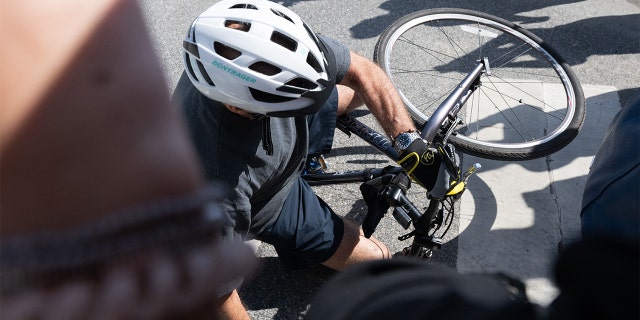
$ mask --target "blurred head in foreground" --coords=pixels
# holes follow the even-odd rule
[[[252,264],[251,251],[241,244],[221,244],[216,240],[220,229],[227,222],[216,204],[222,195],[217,188],[205,184],[201,170],[176,110],[170,106],[167,88],[136,2],[120,0],[79,1],[73,0],[39,3],[10,0],[2,3],[0,11],[0,39],[8,45],[1,51],[0,93],[3,97],[0,113],[0,191],[2,197],[0,231],[0,318],[5,319],[120,319],[210,318],[216,314],[213,302],[217,288],[248,270]]]

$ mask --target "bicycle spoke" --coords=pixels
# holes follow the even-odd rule
[[[528,92],[524,91],[520,87],[516,86],[511,82],[503,79],[500,79],[504,81],[502,83],[510,85],[513,88],[517,90],[528,97],[541,103],[542,106],[547,107],[553,110],[558,112],[560,114],[565,115],[563,112],[555,108],[539,98],[534,96]],[[530,107],[543,113],[548,113],[532,105],[524,102],[522,98],[517,98],[506,94],[502,91],[496,89],[495,92],[510,98],[514,101],[518,101],[518,102]],[[550,116],[555,118],[559,120],[563,120],[564,119],[552,114],[547,114]],[[536,81],[531,83],[537,83]],[[524,82],[519,82],[522,83]]]
[[[520,125],[526,132],[531,140],[535,139],[533,133],[532,135],[526,126],[520,118],[510,106],[505,97],[506,95],[502,93],[503,92],[499,90],[494,86],[496,85],[492,83],[496,92],[497,92],[499,96],[510,111],[513,116],[518,122]],[[526,139],[524,137],[511,121],[501,112],[505,117],[505,120],[511,124],[514,130],[519,134],[522,139]],[[497,105],[495,105],[496,107],[497,109]]]

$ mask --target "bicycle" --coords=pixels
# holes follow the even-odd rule
[[[568,64],[540,38],[516,24],[488,14],[462,9],[428,9],[409,14],[392,23],[380,36],[374,50],[374,59],[393,81],[414,121],[421,130],[421,136],[436,148],[444,160],[439,172],[436,187],[427,191],[428,205],[422,213],[408,198],[398,179],[407,179],[402,167],[392,166],[334,173],[304,174],[303,178],[312,186],[360,182],[364,186],[376,186],[376,201],[367,201],[368,212],[362,224],[366,237],[373,233],[381,219],[391,207],[396,221],[406,230],[413,224],[413,230],[397,239],[403,240],[414,239],[401,253],[405,255],[426,258],[442,246],[444,236],[449,231],[455,212],[455,204],[466,189],[468,179],[481,166],[476,163],[465,171],[461,171],[459,156],[456,150],[482,158],[513,161],[543,157],[558,151],[572,141],[579,132],[585,117],[584,97],[580,84]],[[354,134],[395,162],[399,155],[386,137],[353,117],[346,115],[338,118],[338,128],[350,135]],[[414,84],[429,83],[428,90]]]

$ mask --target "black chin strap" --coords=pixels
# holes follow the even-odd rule
[[[266,116],[262,119],[262,141],[263,149],[266,151],[267,155],[273,155],[273,146],[271,134],[270,123],[270,117]]]

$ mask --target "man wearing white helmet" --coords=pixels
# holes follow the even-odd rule
[[[420,164],[416,159],[429,148],[421,138],[391,82],[377,65],[330,38],[316,35],[294,12],[280,5],[264,0],[223,0],[200,14],[190,27],[183,45],[185,69],[174,94],[174,101],[183,107],[191,133],[209,179],[220,182],[230,190],[229,196],[221,205],[235,223],[233,230],[228,230],[228,237],[246,239],[255,238],[273,245],[284,265],[289,268],[298,268],[320,263],[337,270],[361,261],[390,258],[389,250],[376,239],[364,237],[361,228],[334,213],[328,205],[316,196],[310,187],[300,176],[308,154],[327,153],[331,148],[337,117],[365,104],[393,141],[401,135],[406,144],[394,143],[402,158],[410,159],[402,164],[415,181],[429,188],[435,178],[430,173],[439,168]],[[240,283],[231,284],[220,300],[223,312],[230,318],[248,318],[234,288]]]

